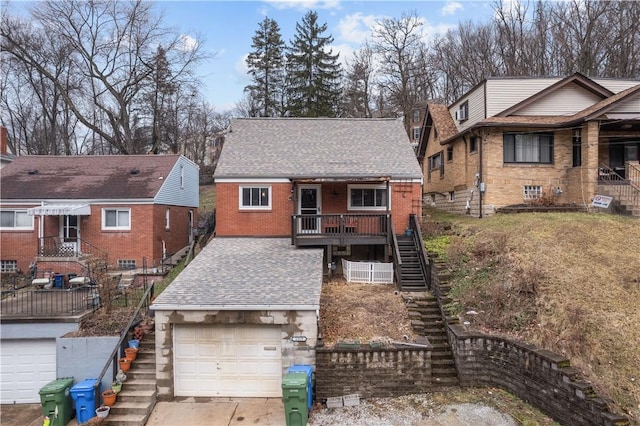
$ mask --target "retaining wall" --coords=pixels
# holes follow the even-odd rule
[[[399,396],[408,394],[432,391],[431,364],[431,347],[413,348],[398,347],[372,348],[363,345],[356,348],[316,348],[315,392],[317,400],[344,395],[357,394],[362,398]]]

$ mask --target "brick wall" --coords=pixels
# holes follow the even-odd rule
[[[239,184],[227,183],[217,183],[216,188],[217,203],[216,214],[216,235],[221,236],[256,236],[287,237],[291,236],[291,216],[297,209],[297,204],[291,191],[293,186],[288,183],[274,183],[268,184],[272,189],[272,208],[268,210],[240,210],[239,205]],[[422,189],[420,183],[395,183],[391,185],[391,206],[395,232],[402,232],[407,227],[410,214],[415,214],[420,218],[422,213]],[[371,214],[370,210],[359,211],[347,209],[347,183],[328,183],[321,186],[321,196],[322,214],[356,213]],[[384,211],[376,211],[372,213],[384,213]]]
[[[420,392],[433,391],[431,373],[431,350],[420,348],[371,348],[365,347],[350,349],[332,348],[324,348],[318,347],[316,351],[316,361],[315,384],[316,399],[320,399],[358,393],[363,398],[397,396]]]
[[[142,266],[145,256],[149,267],[159,263],[162,257],[162,241],[164,240],[167,254],[171,254],[186,246],[189,238],[188,221],[188,211],[192,210],[194,214],[194,227],[198,219],[198,213],[196,208],[156,205],[131,205],[131,231],[102,231],[102,208],[114,206],[92,205],[92,215],[81,216],[79,222],[81,239],[101,250],[108,252],[111,266],[117,266],[118,259],[134,259],[138,267]],[[34,229],[30,231],[0,231],[0,240],[3,260],[17,260],[18,266],[23,272],[27,272],[29,265],[38,254],[39,216],[34,217]],[[57,237],[60,233],[59,216],[44,216],[44,237]],[[165,229],[165,209],[170,208],[170,230]],[[120,207],[130,207],[124,204]]]

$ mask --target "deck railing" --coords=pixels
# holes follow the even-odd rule
[[[386,243],[390,243],[390,226],[391,214],[324,214],[322,215],[293,215],[291,225],[292,227],[291,232],[294,244],[299,239],[325,237],[325,240],[335,240],[338,244],[342,244],[350,239],[359,238],[363,240],[370,238],[384,239]]]
[[[43,237],[39,239],[39,248],[38,255],[42,257],[78,257],[82,255],[93,255],[93,256],[106,259],[107,255],[105,251],[86,241],[81,239],[73,242],[64,242],[61,237]]]
[[[84,286],[65,290],[57,289],[30,290],[26,289],[17,290],[11,294],[5,294],[1,304],[2,319],[13,318],[38,317],[54,317],[74,315],[97,309],[99,305],[99,300],[97,291],[94,286]]]

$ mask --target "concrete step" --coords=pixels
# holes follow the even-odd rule
[[[155,378],[149,379],[151,378],[128,378],[126,382],[122,385],[125,386],[127,391],[140,390],[150,390],[155,391],[156,383]]]
[[[116,401],[115,405],[111,407],[110,415],[120,414],[124,415],[125,414],[146,415],[150,413],[154,405],[149,402],[122,402]]]
[[[118,414],[112,415],[110,414],[105,420],[104,424],[111,426],[144,426],[149,415],[135,414]]]
[[[156,389],[150,390],[130,390],[126,389],[128,381],[123,384],[123,389],[118,395],[118,400],[122,402],[155,402],[156,393]]]
[[[433,385],[439,387],[448,387],[459,386],[459,381],[457,377],[433,377],[432,382]]]

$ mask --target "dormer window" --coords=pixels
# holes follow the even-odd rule
[[[458,110],[455,113],[455,117],[457,121],[462,122],[467,120],[469,115],[469,110],[468,101],[466,101],[460,105]]]

